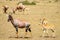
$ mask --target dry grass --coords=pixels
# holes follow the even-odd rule
[[[15,7],[17,2],[3,2],[5,3],[0,3],[0,40],[60,40],[60,10],[59,12],[60,8],[59,9],[60,5],[59,7],[60,4],[58,3],[45,3],[47,2],[43,3],[37,3],[39,4],[32,6],[34,5],[30,6],[30,5],[26,7],[29,7],[31,11],[30,11],[29,15],[26,15],[27,14],[26,11],[24,16],[23,14],[22,16],[22,12],[18,12],[17,10],[16,14],[13,14],[14,19],[15,18],[20,18],[18,19],[29,21],[31,23],[32,33],[33,37],[31,38],[18,38],[18,39],[14,37],[16,37],[15,33],[15,29],[14,28],[10,22],[7,22],[7,16],[4,14],[3,13],[2,6],[6,4],[10,6],[11,7],[15,6],[13,7]],[[42,34],[42,32],[41,27],[43,26],[39,25],[40,23],[40,19],[44,17],[46,17],[50,23],[55,24],[56,30],[56,38],[50,38],[52,37],[48,38],[40,37]],[[19,37],[23,37],[24,35],[24,29],[19,29]],[[8,13],[10,10],[9,8]],[[31,35],[26,35],[29,36]],[[29,33],[28,32],[28,34],[29,34]]]

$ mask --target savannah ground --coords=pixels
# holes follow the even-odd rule
[[[19,38],[14,38],[16,37],[15,30],[15,29],[10,22],[7,22],[7,18],[9,17],[5,16],[7,15],[3,13],[2,6],[6,4],[10,7],[8,11],[7,11],[8,13],[11,9],[11,7],[15,7],[17,2],[18,1],[9,1],[5,2],[0,2],[0,40],[60,40],[60,10],[59,12],[60,8],[60,3],[58,2],[51,2],[53,3],[45,2],[41,2],[36,4],[38,5],[27,5],[29,6],[25,5],[29,8],[30,8],[29,14],[28,12],[25,12],[23,16],[22,12],[20,12],[16,11],[16,14],[11,15],[14,17],[12,18],[22,19],[20,20],[25,20],[31,23],[32,35],[31,39],[30,36],[29,32],[27,36],[30,38],[21,38],[24,37],[25,31],[24,30],[26,29],[19,29]],[[50,38],[52,37],[44,38],[46,37],[41,37],[42,33],[43,33],[41,27],[42,29],[42,26],[38,24],[41,24],[40,21],[41,18],[45,18],[43,17],[48,18],[46,19],[50,22],[48,23],[54,24],[56,28],[55,27],[56,33],[55,31],[56,37],[57,38]],[[51,33],[50,31],[49,35]],[[28,13],[29,15],[26,14]]]

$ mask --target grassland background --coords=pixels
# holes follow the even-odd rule
[[[31,28],[32,28],[32,35],[34,36],[32,38],[19,38],[17,39],[17,38],[14,38],[16,35],[15,35],[15,30],[14,28],[10,22],[7,22],[7,19],[8,17],[5,14],[3,14],[2,6],[6,4],[10,7],[9,10],[7,12],[10,12],[10,11],[12,7],[18,6],[16,5],[17,4],[17,1],[5,1],[5,2],[0,2],[0,40],[60,40],[60,2],[52,2],[50,3],[48,1],[45,1],[43,2],[43,1],[40,1],[40,3],[37,3],[37,5],[28,5],[28,6],[26,5],[27,7],[30,8],[30,12],[29,12],[29,15],[27,15],[27,12],[25,12],[25,15],[22,15],[22,12],[19,12],[17,11],[16,14],[13,14],[13,18],[18,18],[22,20],[25,20],[31,23]],[[43,38],[43,37],[40,37],[42,35],[42,30],[41,30],[41,27],[43,26],[39,25],[40,24],[40,20],[41,18],[46,17],[50,24],[51,23],[55,25],[56,28],[56,38]],[[24,36],[24,29],[19,29],[19,37],[23,37]],[[11,36],[12,38],[10,38]],[[27,35],[30,36],[30,35]],[[0,0],[1,1],[1,0]],[[28,33],[29,34],[29,33]]]

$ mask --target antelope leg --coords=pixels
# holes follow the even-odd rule
[[[16,27],[16,33],[18,39],[18,27]]]

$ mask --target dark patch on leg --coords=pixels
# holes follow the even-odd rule
[[[16,28],[16,32],[18,32],[18,27],[14,27]]]
[[[55,30],[51,29],[52,32],[55,32],[53,31]]]
[[[27,31],[31,32],[31,29],[30,28],[26,28],[25,32],[29,32]]]
[[[24,31],[27,32],[29,30],[27,29]]]
[[[31,25],[27,25],[26,28],[26,32],[29,32],[27,31],[31,32],[31,29],[28,27]]]
[[[29,28],[29,32],[31,32],[31,28]]]

